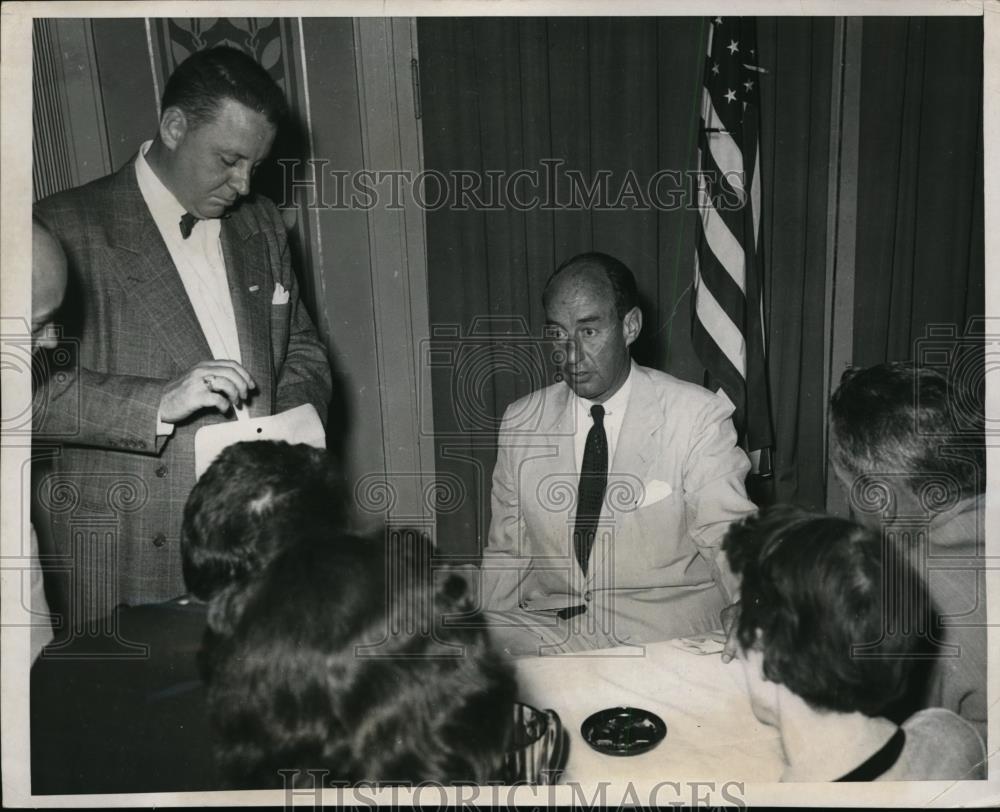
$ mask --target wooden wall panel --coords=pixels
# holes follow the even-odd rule
[[[158,94],[153,75],[147,40],[147,29],[144,19],[108,18],[93,20],[93,32],[112,170],[117,170],[134,156],[140,144],[154,136],[158,123]]]
[[[74,185],[74,172],[68,143],[63,100],[64,86],[60,79],[62,66],[55,34],[54,20],[34,20],[33,35],[33,131],[33,200],[37,200]]]
[[[33,39],[39,57],[33,61],[33,123],[36,149],[33,171],[35,199],[97,178],[109,172],[111,167],[101,90],[94,46],[91,22],[85,19],[35,20]]]
[[[317,228],[310,249],[321,283],[317,308],[327,315],[332,362],[336,373],[345,383],[337,412],[330,417],[340,422],[343,456],[349,461],[352,479],[385,469],[376,340],[368,224],[366,212],[337,205],[336,192],[330,172],[350,172],[360,170],[364,165],[353,20],[346,18],[325,18],[303,20],[303,37],[312,128],[311,153],[316,163],[300,167],[297,178],[315,183],[304,185],[305,205],[311,205],[308,215]]]

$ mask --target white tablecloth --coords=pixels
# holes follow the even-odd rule
[[[782,769],[781,748],[777,730],[758,721],[753,715],[746,692],[742,668],[737,660],[723,665],[720,654],[698,655],[683,651],[668,642],[648,644],[638,654],[636,649],[618,648],[585,654],[526,658],[516,661],[521,700],[542,709],[555,709],[569,735],[569,754],[562,780],[590,784],[598,781],[633,782],[712,779],[718,781],[777,781]],[[623,704],[656,712],[668,726],[667,736],[657,747],[645,754],[629,757],[603,755],[592,749],[581,737],[580,726],[592,712]]]

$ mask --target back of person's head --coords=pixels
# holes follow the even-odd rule
[[[776,506],[731,526],[722,545],[733,571],[742,577],[737,635],[742,650],[757,649],[762,653],[764,678],[782,684],[817,710],[879,715],[905,694],[916,654],[921,651],[920,620],[931,607],[924,583],[897,550],[877,533],[854,522],[786,506]]]
[[[218,640],[209,685],[209,707],[220,768],[232,788],[312,786],[313,776],[304,771],[323,770],[326,782],[445,783],[483,783],[495,775],[510,735],[515,686],[510,666],[496,654],[481,623],[465,621],[462,626],[444,625],[443,616],[473,611],[463,581],[457,574],[433,580],[430,573],[431,555],[416,541],[386,557],[382,541],[342,536],[329,544],[285,550],[251,588],[232,636]]]
[[[294,445],[281,441],[254,441],[237,443],[226,448],[209,467],[195,485],[185,505],[182,527],[182,563],[185,582],[190,593],[202,600],[209,600],[228,587],[255,575],[278,553],[293,531],[308,528],[310,536],[329,536],[344,520],[345,508],[341,481],[327,451],[302,444]]]
[[[889,483],[899,481],[916,498],[924,488],[958,492],[957,497],[966,498],[983,492],[985,485],[985,453],[982,394],[973,387],[960,386],[958,381],[951,382],[940,371],[906,362],[892,362],[845,373],[830,402],[831,436],[831,456],[845,485],[862,476],[880,478]]]
[[[173,72],[167,82],[161,102],[161,111],[174,106],[182,110],[190,124],[195,125],[209,121],[215,114],[220,104],[229,99],[261,114],[272,124],[278,124],[288,113],[287,102],[281,89],[262,66],[246,53],[230,46],[218,46],[194,53],[182,62]]]
[[[621,319],[639,304],[638,290],[635,278],[631,270],[617,258],[601,252],[587,252],[575,256],[563,262],[550,276],[543,290],[543,307],[547,307],[553,292],[560,281],[575,274],[597,271],[609,285],[614,302],[617,316]]]
[[[32,222],[32,279],[31,283],[32,309],[31,325],[33,350],[43,347],[54,348],[58,342],[51,329],[56,314],[62,304],[67,286],[67,258],[58,241],[42,220],[33,215]]]

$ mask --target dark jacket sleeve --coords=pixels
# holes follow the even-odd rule
[[[279,260],[273,271],[275,282],[280,283],[288,293],[287,304],[272,304],[272,337],[275,366],[275,411],[279,412],[310,402],[316,409],[325,426],[332,388],[330,367],[326,350],[300,297],[297,278],[291,266],[291,258],[284,225],[273,203],[264,200],[273,226]]]

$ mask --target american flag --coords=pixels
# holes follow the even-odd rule
[[[692,339],[695,351],[706,371],[706,385],[713,389],[721,389],[735,406],[734,421],[741,442],[755,460],[755,473],[769,474],[773,437],[766,369],[762,287],[762,254],[760,248],[760,223],[759,84],[763,71],[757,63],[755,20],[736,17],[715,17],[710,22],[705,69],[699,142],[699,217],[695,263],[695,288]]]

